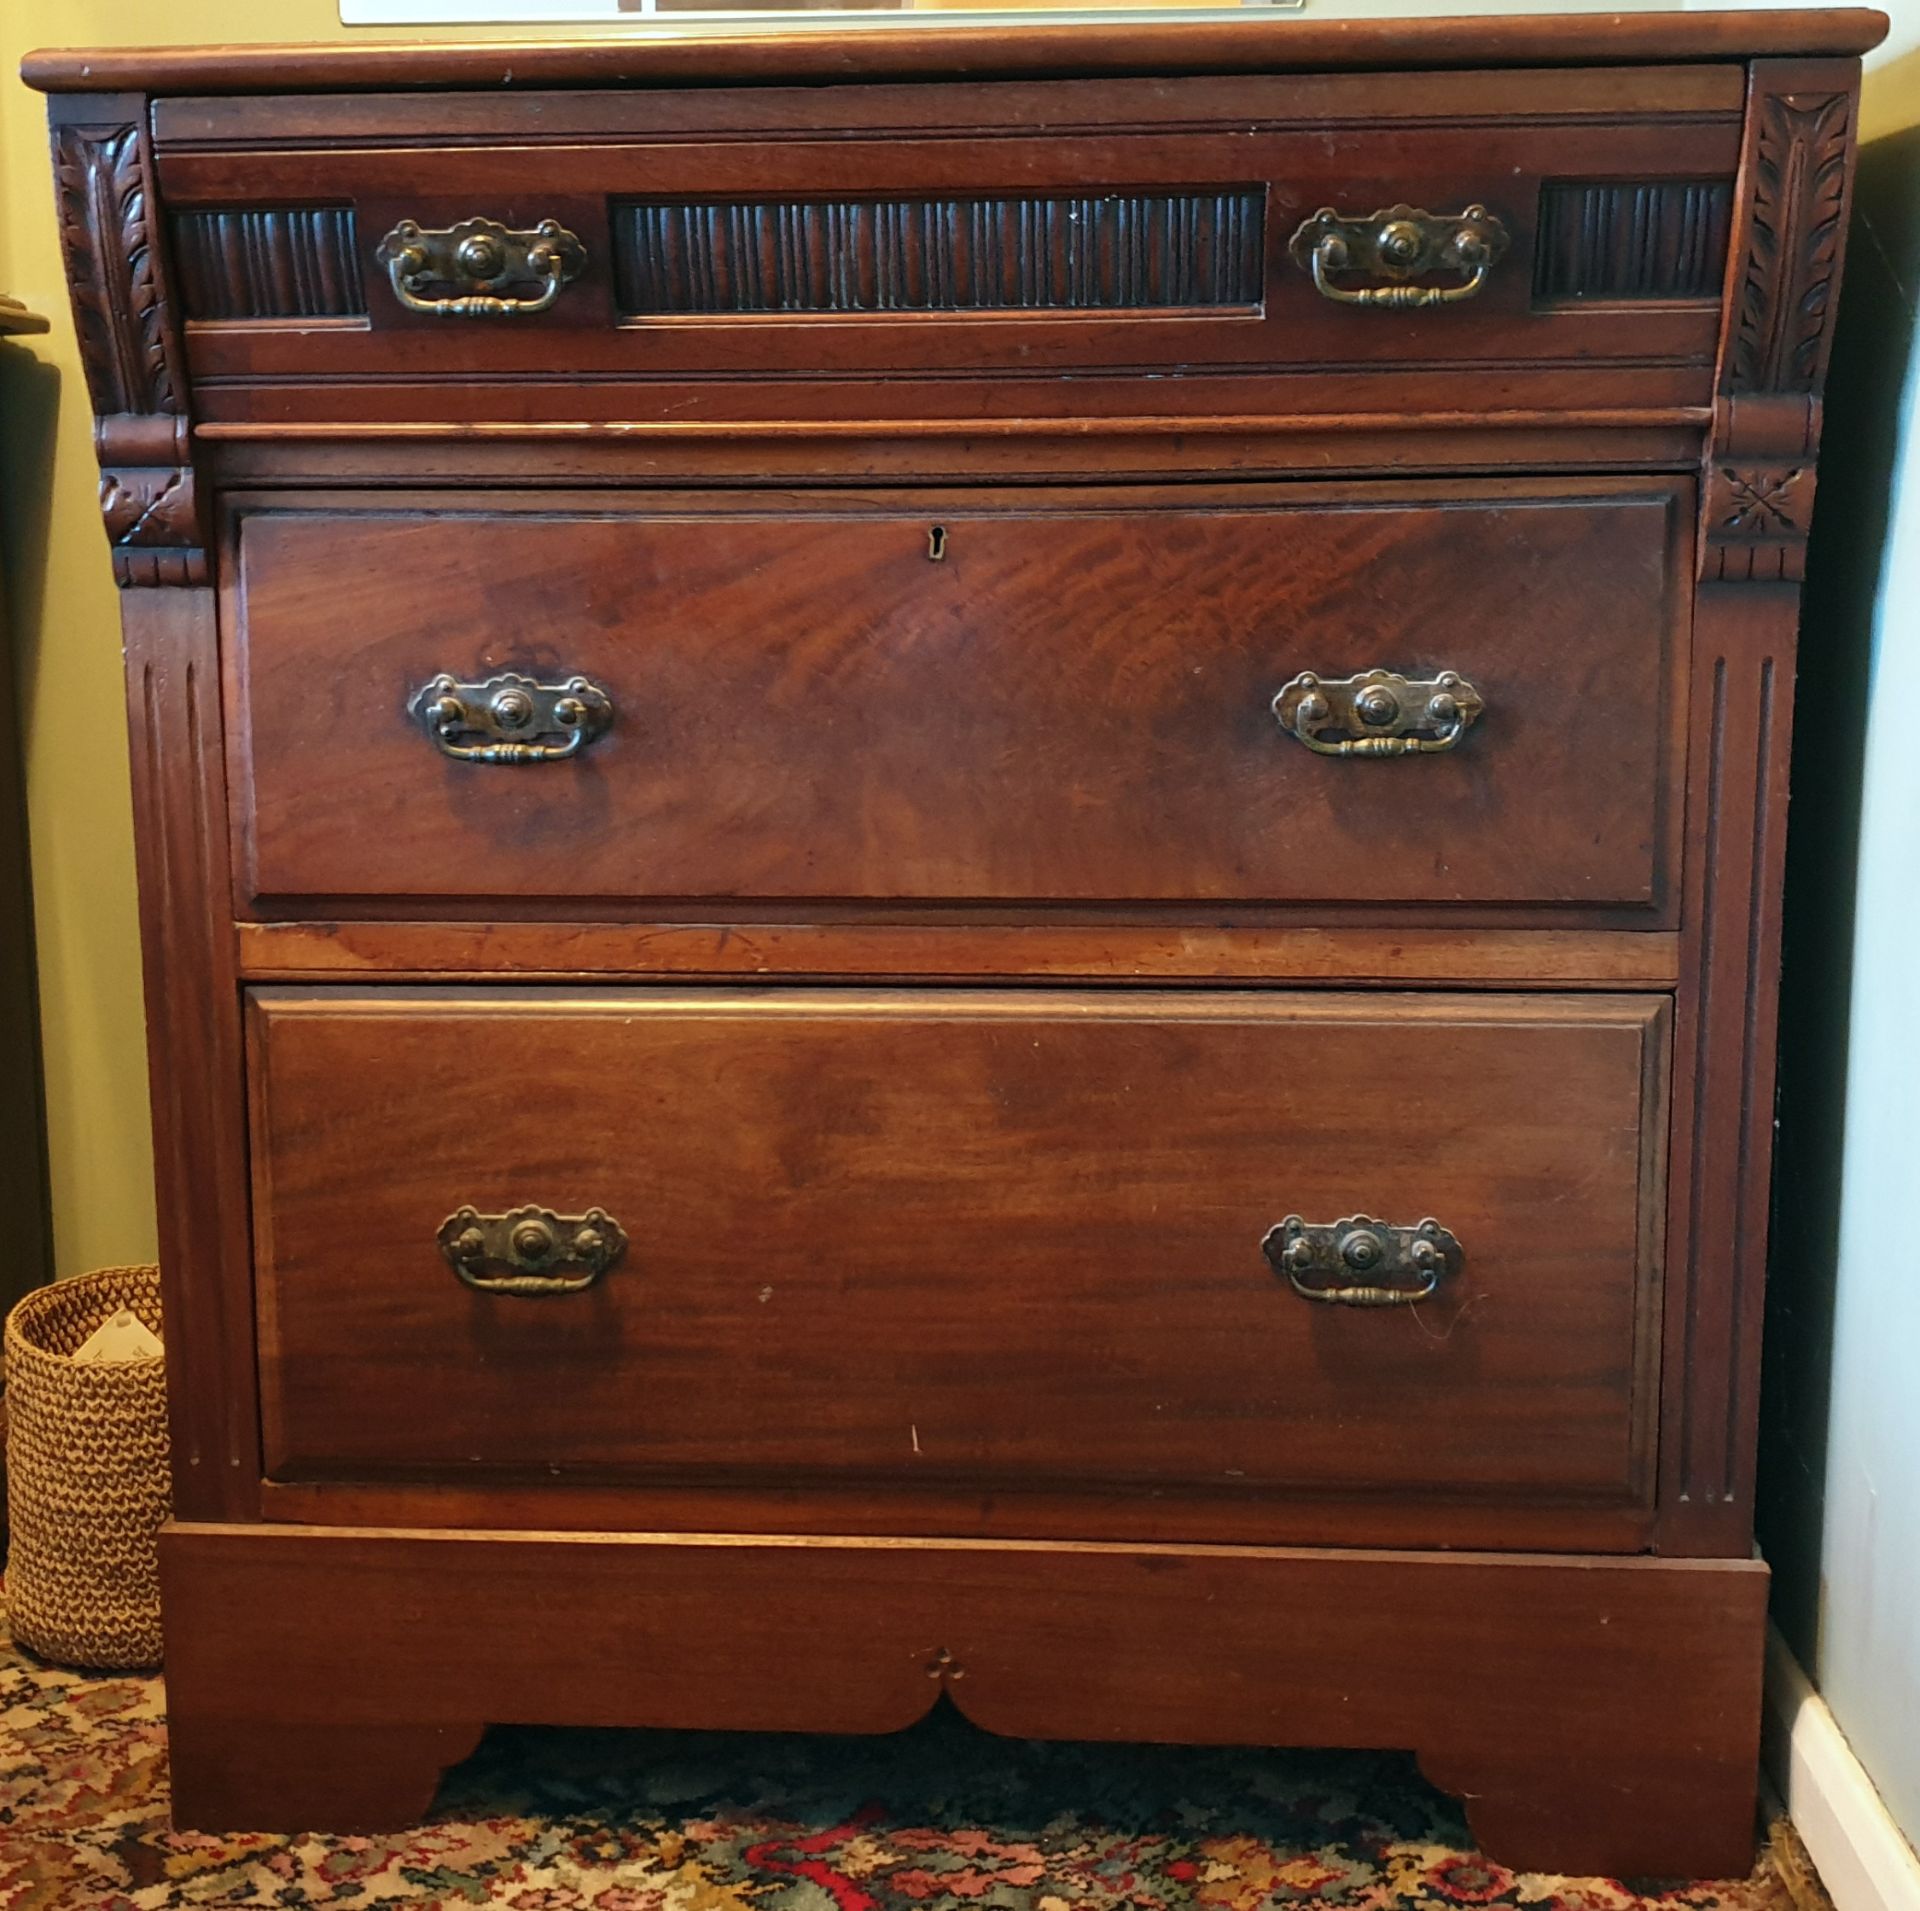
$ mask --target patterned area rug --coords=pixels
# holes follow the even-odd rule
[[[7,1911],[164,1911],[171,1907],[513,1906],[520,1911],[1165,1911],[1256,1911],[1308,1904],[1376,1911],[1522,1905],[1569,1911],[1626,1911],[1656,1903],[1682,1911],[1792,1911],[1770,1860],[1747,1881],[1669,1889],[1511,1873],[1473,1853],[1460,1814],[1399,1755],[1238,1752],[1038,1744],[990,1739],[944,1709],[898,1738],[867,1741],[659,1732],[497,1731],[446,1782],[429,1823],[411,1832],[375,1838],[174,1835],[168,1828],[164,1696],[158,1679],[68,1672],[28,1660],[0,1639],[0,1904]]]

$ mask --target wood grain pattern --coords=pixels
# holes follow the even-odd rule
[[[978,1487],[840,1479],[702,1484],[632,1476],[615,1485],[544,1481],[263,1480],[248,1516],[278,1523],[381,1529],[412,1527],[445,1530],[814,1534],[1079,1541],[1147,1540],[1172,1543],[1454,1549],[1627,1556],[1653,1552],[1656,1513],[1649,1503],[1590,1503],[1471,1490],[1409,1497],[1323,1489],[1277,1497],[1224,1479],[1159,1496],[1101,1483],[984,1494]]]
[[[485,426],[357,423],[295,415],[273,425],[210,421],[198,425],[195,440],[233,501],[263,486],[298,492],[329,484],[394,487],[524,484],[530,453],[559,497],[580,486],[681,488],[752,480],[771,485],[1003,482],[1084,484],[1094,476],[1110,481],[1204,483],[1435,475],[1508,467],[1534,474],[1697,473],[1709,405],[1660,410],[1414,414],[1360,413],[1255,417],[1229,410],[1179,418],[1127,411],[1070,418],[871,415],[693,422],[493,422]],[[1228,386],[1195,381],[1185,393],[1196,404],[1233,403]],[[952,399],[920,388],[930,407]]]
[[[342,1761],[365,1761],[398,1780],[390,1808],[349,1821],[365,1829],[392,1823],[429,1784],[441,1746],[394,1746],[393,1724],[444,1726],[456,1748],[478,1720],[889,1732],[917,1720],[943,1693],[982,1727],[1012,1736],[1416,1747],[1441,1781],[1460,1784],[1491,1856],[1517,1868],[1564,1863],[1614,1875],[1733,1875],[1749,1865],[1767,1570],[1756,1562],[1576,1561],[1550,1557],[663,1536],[526,1536],[185,1527],[164,1535],[170,1727],[194,1781],[174,1794],[180,1824],[228,1829],[308,1824],[340,1794]],[[529,1624],[565,1588],[565,1625]],[[312,1749],[302,1772],[265,1739]]]
[[[1620,1503],[1642,1492],[1665,1061],[1657,1002],[1597,996],[1577,1006],[1338,997],[887,993],[303,994],[268,989],[253,996],[255,1215],[268,1469],[278,1477],[623,1477],[1037,1486],[1170,1490],[1228,1479],[1237,1491],[1433,1490]],[[1429,1306],[1378,1311],[1312,1305],[1272,1275],[1259,1241],[1287,1213],[1440,1219],[1470,1245],[1467,1271]],[[531,1200],[569,1214],[604,1207],[631,1235],[628,1258],[585,1294],[532,1301],[472,1295],[441,1259],[433,1230],[462,1204],[497,1213]],[[1380,1080],[1367,1060],[1399,1050],[1414,1063]],[[491,1099],[471,1060],[482,1055],[507,1092]]]
[[[651,84],[712,81],[999,77],[1057,74],[1388,70],[1424,67],[1612,65],[1631,60],[1740,60],[1759,55],[1859,55],[1885,38],[1887,16],[1867,7],[1810,7],[1787,11],[1607,18],[1556,17],[1128,22],[1123,30],[1091,35],[1079,24],[1010,26],[990,32],[920,26],[910,36],[863,32],[686,34],[636,44],[610,40],[457,46],[385,45],[168,47],[43,50],[26,55],[21,70],[27,84],[49,91],[101,91],[141,85],[163,94],[324,92],[363,89]]]
[[[409,914],[500,887],[591,915],[593,897],[840,898],[886,901],[1320,901],[1413,911],[1464,904],[1661,910],[1668,850],[1690,501],[1683,485],[1650,480],[1566,489],[1509,484],[1434,500],[1357,488],[1328,497],[1022,493],[861,500],[693,499],[614,516],[262,512],[241,522],[232,694],[236,818],[254,898],[410,897]],[[1490,712],[1454,753],[1376,763],[1321,758],[1281,732],[1269,704],[1302,669],[1333,679],[1378,665],[1414,672],[1457,669],[1490,700]],[[476,684],[501,668],[589,678],[613,699],[613,729],[573,761],[508,769],[447,762],[407,713],[410,695],[443,670]],[[503,589],[543,605],[538,627],[503,612]],[[1542,647],[1539,632],[1579,624],[1578,652]]]
[[[1625,120],[1677,131],[1683,121],[1722,120],[1738,132],[1747,95],[1744,60],[1683,64],[1637,61],[1584,67],[1455,70],[1437,67],[1342,73],[1296,69],[1194,76],[958,79],[936,87],[878,79],[834,87],[778,82],[674,88],[468,88],[154,97],[153,124],[161,159],[187,152],[287,151],[292,147],[546,146],[640,140],[653,145],[725,135],[778,139],[835,132],[858,136],[1081,129],[1117,131],[1180,128],[1215,117],[1253,131],[1470,119],[1519,123]]]
[[[159,1216],[175,1511],[184,1518],[241,1517],[260,1475],[249,1246],[245,1200],[244,1082],[227,867],[217,636],[209,593],[166,590],[131,592],[122,602]]]
[[[1535,259],[1535,297],[1545,300],[1591,299],[1604,301],[1718,299],[1724,278],[1732,197],[1730,184],[1713,181],[1555,181],[1542,189]]]
[[[126,619],[181,1526],[166,1541],[176,1797],[183,1824],[362,1824],[415,1813],[487,1719],[893,1730],[945,1693],[1001,1732],[1412,1745],[1506,1863],[1670,1875],[1746,1866],[1765,1582],[1749,1551],[1788,732],[1798,594],[1870,13],[1835,9],[1539,20],[1146,23],[469,48],[208,49],[31,57],[51,102],[63,221],[122,581]],[[410,313],[372,277],[363,322],[320,287],[350,207],[360,247],[401,219],[568,223],[590,264],[541,319],[486,326]],[[1492,208],[1514,245],[1471,301],[1364,313],[1324,298],[1277,244],[1318,206]],[[1281,1288],[1257,1252],[1274,1208],[1392,1209],[1402,1200],[1461,1228],[1472,1277],[1452,1311],[1316,1307]],[[557,777],[450,763],[406,710],[430,674],[604,675],[616,725]],[[1267,701],[1290,674],[1460,668],[1488,712],[1452,755],[1336,764],[1280,734]],[[457,1205],[615,1205],[630,1253],[570,1310],[465,1289],[431,1243]],[[1060,234],[1206,194],[1261,198],[1265,265],[1187,232],[1159,254],[1066,253]],[[998,272],[943,280],[923,207],[1002,208]],[[618,253],[641,208],[729,209],[638,292]]]
[[[1140,86],[1122,81],[1027,85],[1023,118],[986,85],[908,107],[926,88],[885,88],[862,109],[871,88],[833,88],[803,116],[789,88],[737,88],[624,131],[602,103],[566,147],[544,135],[581,117],[566,95],[491,139],[423,140],[416,115],[370,102],[266,141],[226,131],[174,142],[162,162],[168,196],[192,207],[351,202],[368,238],[404,218],[442,228],[485,207],[521,226],[554,216],[583,238],[589,268],[539,320],[456,330],[460,376],[448,376],[449,329],[369,283],[369,324],[311,334],[266,321],[195,328],[189,344],[208,417],[231,421],[671,421],[845,415],[850,376],[871,379],[870,402],[963,417],[1098,410],[1086,375],[1113,374],[1122,392],[1185,418],[1189,378],[1233,377],[1233,409],[1458,409],[1465,375],[1477,406],[1698,403],[1710,398],[1717,315],[1706,302],[1644,302],[1607,314],[1576,300],[1537,302],[1528,252],[1542,185],[1555,179],[1731,181],[1741,129],[1722,80],[1660,78],[1642,98],[1612,70],[1556,73],[1523,104],[1516,84],[1434,77],[1438,100],[1402,84],[1389,112],[1338,74]],[[1370,209],[1402,199],[1433,207],[1494,206],[1518,243],[1470,307],[1364,313],[1324,300],[1284,253],[1284,236],[1325,203]]]
[[[1668,1346],[1662,1496],[1662,1548],[1732,1554],[1747,1548],[1751,1530],[1759,1351],[1770,1179],[1779,933],[1798,594],[1790,585],[1703,587],[1697,631],[1690,776],[1700,795],[1689,824],[1687,924],[1681,950],[1692,973],[1679,998],[1674,1157],[1669,1238],[1686,1245],[1667,1295]]]
[[[751,976],[862,979],[991,980],[1011,975],[1062,980],[1225,983],[1264,980],[1297,986],[1548,985],[1572,988],[1672,987],[1678,979],[1677,936],[1663,932],[1309,927],[1295,923],[1227,928],[1181,924],[1156,928],[1129,921],[1095,923],[771,922],[740,918],[723,922],[418,922],[371,920],[244,922],[238,928],[241,974],[251,980],[487,979],[526,974],[582,978],[651,974],[680,979]]]
[[[244,319],[349,317],[366,312],[354,212],[349,206],[194,209],[176,212],[169,223],[185,314],[188,319],[231,321]]]

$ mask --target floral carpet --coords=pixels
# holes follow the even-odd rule
[[[1398,1755],[1251,1752],[1036,1744],[987,1738],[944,1709],[902,1736],[869,1741],[656,1732],[498,1730],[447,1780],[427,1825],[383,1837],[177,1835],[168,1829],[165,1706],[159,1679],[62,1671],[26,1658],[0,1634],[0,1906],[6,1911],[170,1911],[170,1907],[516,1907],[518,1911],[1252,1911],[1311,1905],[1379,1911],[1535,1906],[1545,1911],[1793,1911],[1770,1860],[1747,1881],[1670,1889],[1511,1873],[1473,1853],[1459,1812]]]

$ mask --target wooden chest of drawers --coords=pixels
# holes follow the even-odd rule
[[[1767,1575],[1750,1547],[1786,755],[1800,577],[1869,12],[844,33],[487,47],[37,55],[125,612],[174,1410],[177,1521],[164,1538],[176,1813],[193,1826],[369,1825],[406,1818],[490,1721],[893,1730],[943,1697],[1002,1733],[1410,1747],[1510,1863],[1664,1875],[1746,1867]]]

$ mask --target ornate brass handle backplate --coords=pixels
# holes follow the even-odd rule
[[[612,724],[614,707],[606,692],[586,678],[577,676],[558,684],[542,684],[516,673],[504,673],[478,684],[464,684],[447,674],[436,676],[414,695],[409,708],[442,753],[458,762],[518,764],[564,760],[580,753]]]
[[[565,1217],[531,1204],[503,1214],[483,1215],[470,1206],[460,1208],[443,1222],[436,1236],[441,1252],[463,1283],[482,1293],[522,1296],[560,1295],[585,1290],[621,1258],[627,1243],[625,1232],[611,1216],[597,1207],[578,1217]]]
[[[1391,308],[1411,308],[1456,303],[1475,297],[1483,288],[1492,267],[1509,248],[1509,236],[1502,222],[1482,205],[1472,205],[1456,215],[1434,215],[1404,204],[1377,211],[1363,218],[1343,215],[1333,208],[1322,208],[1296,230],[1289,247],[1293,258],[1323,297],[1343,304]],[[1416,285],[1409,281],[1440,271],[1465,273],[1464,283],[1448,285]],[[1337,282],[1345,274],[1373,274],[1390,283],[1352,287]]]
[[[531,230],[512,230],[495,221],[476,217],[447,229],[426,230],[413,220],[403,220],[381,240],[376,257],[386,268],[394,295],[407,310],[436,316],[473,318],[534,316],[551,308],[566,285],[586,269],[586,251],[576,236],[549,218]],[[504,296],[501,287],[529,284],[537,289],[527,296]]]
[[[1394,757],[1451,751],[1485,708],[1481,695],[1458,673],[1447,669],[1432,679],[1415,679],[1377,668],[1347,679],[1329,680],[1305,671],[1288,682],[1273,699],[1272,709],[1282,729],[1320,755]]]
[[[1382,1307],[1413,1304],[1433,1296],[1443,1276],[1457,1273],[1465,1256],[1456,1237],[1430,1217],[1410,1226],[1397,1226],[1365,1216],[1354,1216],[1328,1224],[1310,1224],[1298,1215],[1289,1215],[1266,1235],[1261,1248],[1272,1267],[1305,1299],[1358,1307]]]

